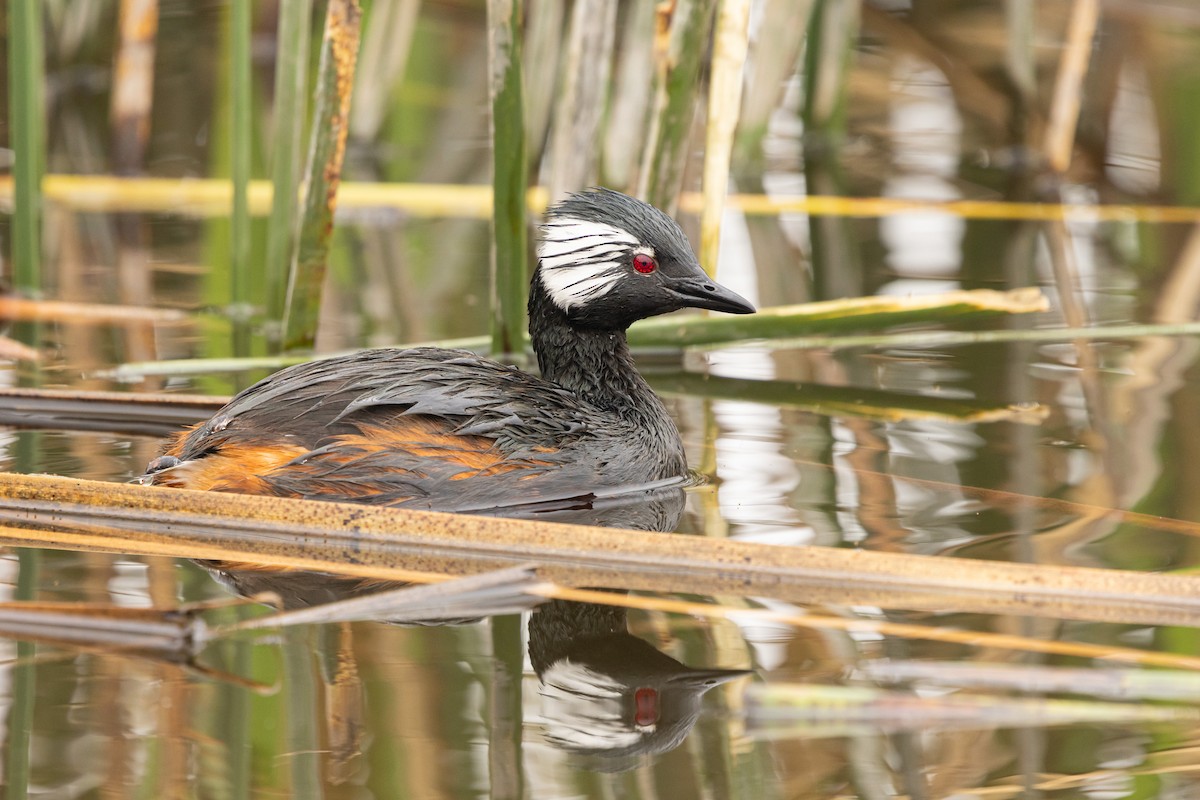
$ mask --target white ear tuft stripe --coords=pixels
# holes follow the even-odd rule
[[[628,251],[627,246],[617,244],[607,241],[598,241],[589,236],[587,239],[564,242],[545,243],[539,249],[539,254],[542,260],[558,261],[563,263],[573,261],[588,260]]]
[[[543,225],[543,241],[566,241],[572,239],[590,236],[595,236],[632,245],[637,243],[636,237],[621,228],[605,223],[573,218],[559,217],[550,220]]]
[[[554,303],[564,310],[604,295],[611,290],[624,273],[625,262],[639,242],[631,233],[612,225],[580,219],[559,217],[551,219],[542,228],[542,240],[538,247],[542,282]]]

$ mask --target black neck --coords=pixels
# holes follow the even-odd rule
[[[549,297],[539,276],[534,276],[529,301],[530,331],[532,343],[543,377],[573,391],[591,403],[599,407],[639,416],[666,417],[666,410],[657,396],[637,371],[627,345],[625,330],[598,330],[578,328],[570,324],[566,314]]]

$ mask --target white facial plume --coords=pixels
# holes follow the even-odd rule
[[[544,286],[554,303],[565,311],[603,295],[610,291],[625,271],[631,253],[638,245],[637,239],[625,230],[608,224],[567,217],[552,218],[543,227],[538,252],[541,263],[540,272]]]

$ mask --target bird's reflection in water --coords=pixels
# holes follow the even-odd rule
[[[748,673],[742,670],[690,668],[627,632],[625,608],[553,600],[537,608],[529,622],[529,657],[540,680],[541,708],[548,742],[581,757],[583,766],[608,771],[627,769],[642,763],[642,758],[671,750],[682,742],[699,717],[701,696],[715,686]]]
[[[541,722],[548,744],[573,754],[581,766],[606,772],[627,769],[679,745],[698,719],[702,694],[715,686],[748,673],[742,670],[690,668],[628,633],[625,608],[554,600],[537,607],[530,617],[528,633],[529,660],[539,679]],[[684,489],[675,485],[622,495],[582,498],[522,508],[512,516],[589,525],[664,532],[675,530],[684,512]],[[267,591],[277,596],[280,608],[302,608],[396,588],[404,584],[227,562],[197,562],[233,592],[250,597]],[[387,623],[407,625],[466,624],[488,617],[489,608],[467,606],[437,620],[388,617]]]

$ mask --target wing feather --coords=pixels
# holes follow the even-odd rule
[[[568,463],[560,454],[562,447],[588,437],[587,411],[572,393],[534,376],[463,351],[416,349],[370,351],[289,368],[242,392],[208,422],[182,434],[166,452],[179,463],[148,476],[148,483],[295,497],[404,505],[416,504],[448,510],[485,505],[513,497],[537,499],[539,478],[548,475],[586,480],[586,466]]]

